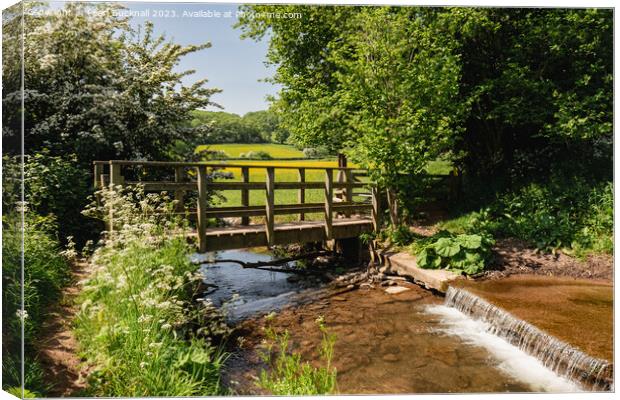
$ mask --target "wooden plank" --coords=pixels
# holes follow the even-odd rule
[[[298,191],[298,203],[302,204],[305,203],[305,189],[301,186]],[[299,182],[301,183],[305,183],[305,169],[303,168],[299,168],[298,171]],[[305,219],[305,213],[301,212],[299,216],[299,221],[304,221]]]
[[[113,187],[119,185],[123,185],[123,178],[121,172],[121,165],[117,164],[110,163],[110,185]]]
[[[160,182],[144,181],[127,181],[124,183],[128,186],[137,185],[143,185],[145,192],[154,191],[162,191],[175,192],[179,190],[186,192],[189,191],[196,191],[198,190],[196,182],[172,182],[164,181]]]
[[[101,176],[103,173],[103,165],[101,164],[95,164],[94,167],[94,182],[93,186],[96,190],[101,188],[100,183],[101,185]]]
[[[178,212],[183,212],[184,208],[184,201],[185,191],[177,188],[174,192],[174,198],[176,202],[175,209]],[[175,167],[175,183],[181,183],[185,180],[184,167]]]
[[[344,200],[349,203],[353,202],[353,190],[354,186],[352,171],[348,170],[344,172],[345,176],[346,187],[345,190],[345,196]],[[348,218],[351,216],[351,212],[345,212],[345,217]]]
[[[117,185],[122,185],[121,165],[110,163],[109,186],[110,190],[116,190]],[[112,207],[110,207],[108,217],[107,229],[110,234],[113,235],[115,229],[114,224],[114,211]]]
[[[275,171],[273,167],[271,167],[266,169],[266,180],[265,184],[266,192],[265,210],[266,214],[265,219],[265,229],[267,240],[267,245],[271,246],[275,243],[274,228],[274,217],[275,185]]]
[[[232,249],[263,246],[268,246],[266,234],[264,227],[251,225],[246,227],[231,227],[209,228],[207,232],[208,242],[207,251]],[[327,240],[323,221],[306,221],[274,225],[274,244],[281,245],[295,243],[315,242]],[[348,220],[335,220],[333,226],[334,233],[332,238],[337,239],[355,237],[362,233],[372,231],[372,222],[368,219],[350,219]]]
[[[241,200],[242,206],[248,207],[249,205],[249,191],[247,188],[243,188],[242,190],[241,188]],[[242,169],[242,173],[243,183],[249,183],[249,167],[243,167]],[[241,225],[248,225],[249,223],[249,217],[247,216],[243,216],[241,221]]]
[[[207,243],[206,239],[207,221],[206,211],[207,207],[207,168],[204,166],[199,166],[197,169],[198,181],[197,179],[198,191],[197,216],[197,227],[199,242],[199,252],[203,253],[207,251]]]
[[[325,232],[327,240],[331,240],[333,237],[333,170],[329,168],[325,170]]]
[[[111,160],[108,162],[120,165],[141,165],[147,167],[174,167],[178,166],[185,167],[196,167],[205,166],[211,168],[220,168],[224,169],[229,168],[240,168],[245,167],[258,168],[297,169],[301,167],[291,164],[292,165],[272,164],[261,164],[227,163],[200,162],[150,161],[117,160]],[[338,170],[351,170],[360,171],[360,168],[342,167],[330,167],[331,169]],[[318,166],[303,166],[307,170],[324,170],[326,167]],[[94,161],[94,163],[100,163],[103,161]]]
[[[380,199],[380,195],[377,187],[372,187],[372,212],[371,217],[373,224],[373,231],[377,233],[381,230],[381,220]]]

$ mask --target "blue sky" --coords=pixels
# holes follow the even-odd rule
[[[150,12],[148,17],[134,16],[131,21],[135,24],[142,24],[148,20],[153,22],[156,34],[165,33],[167,37],[177,43],[185,45],[211,42],[212,47],[186,56],[180,61],[179,70],[195,69],[196,73],[186,78],[184,83],[189,83],[206,77],[209,81],[207,86],[221,89],[224,91],[213,96],[212,100],[224,107],[224,111],[242,115],[247,112],[268,109],[266,96],[276,94],[278,88],[270,83],[259,81],[265,78],[273,76],[275,68],[265,66],[268,43],[267,36],[259,42],[249,39],[240,39],[241,30],[232,28],[237,20],[235,16],[239,4],[214,4],[121,2],[128,10]],[[182,16],[185,13],[194,13],[204,11],[203,17]],[[220,17],[208,17],[210,11],[223,13]],[[224,18],[224,12],[232,12],[232,18]],[[53,2],[52,7],[58,7],[60,2]]]

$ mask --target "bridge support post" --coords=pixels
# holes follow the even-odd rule
[[[274,167],[268,167],[266,170],[266,215],[265,219],[266,225],[266,234],[268,246],[272,246],[275,242],[274,231],[274,212],[275,190],[275,174]]]
[[[333,237],[333,170],[329,168],[325,170],[325,231],[327,240],[331,240]]]
[[[206,238],[207,220],[206,212],[207,204],[207,173],[206,166],[198,166],[197,171],[198,200],[197,207],[197,230],[199,242],[199,252],[202,253],[206,252],[207,248]]]

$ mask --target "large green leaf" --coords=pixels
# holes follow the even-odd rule
[[[482,245],[482,237],[478,235],[473,234],[471,235],[467,235],[463,234],[465,235],[459,235],[456,239],[457,243],[463,247],[467,249],[477,249],[481,247]]]
[[[461,250],[461,246],[453,239],[447,238],[440,238],[434,245],[435,252],[439,255],[443,257],[452,257],[457,254]]]

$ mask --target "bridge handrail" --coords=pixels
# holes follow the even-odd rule
[[[275,215],[292,214],[299,214],[299,220],[303,222],[306,213],[324,211],[325,238],[333,239],[333,213],[343,213],[347,218],[354,212],[370,210],[374,229],[378,231],[380,224],[379,199],[376,184],[359,182],[358,177],[366,175],[358,168],[335,167],[291,166],[282,165],[230,164],[199,162],[132,161],[126,160],[113,160],[109,161],[94,161],[94,187],[99,188],[109,185],[113,188],[119,185],[144,185],[146,191],[173,191],[180,207],[177,211],[183,210],[183,199],[186,191],[198,191],[198,198],[196,212],[200,252],[206,251],[207,217],[238,216],[242,218],[241,225],[249,225],[249,216],[265,216],[265,234],[269,245],[274,244]],[[133,165],[175,168],[175,181],[153,182],[125,181],[120,167]],[[240,190],[242,207],[221,207],[211,211],[208,207],[207,199],[209,190]],[[240,168],[243,182],[214,182],[208,178],[207,168]],[[275,205],[275,191],[279,189],[298,190],[298,204]],[[299,182],[275,182],[275,169],[297,169]],[[305,203],[305,189],[324,189],[324,203]],[[353,201],[354,195],[353,188],[371,187],[371,204]],[[249,206],[249,190],[265,190],[265,206]],[[325,170],[325,182],[317,181],[305,182],[305,170]],[[249,169],[266,169],[266,182],[249,182]],[[185,168],[196,169],[196,181],[188,181]],[[334,189],[342,189],[340,197],[334,204]],[[104,174],[103,165],[109,165],[109,174]],[[111,213],[109,228],[111,232],[114,226]],[[337,181],[334,181],[334,171],[338,171]]]
[[[108,161],[93,161],[93,165],[138,165],[158,167],[200,167],[202,166],[218,168],[244,168],[244,167],[260,169],[272,168],[283,169],[296,169],[303,168],[309,170],[323,170],[329,168],[335,170],[339,170],[344,171],[348,170],[355,171],[365,171],[364,169],[353,167],[341,167],[335,166],[331,167],[317,166],[308,166],[272,164],[238,163],[206,162],[187,162],[165,161],[147,161],[125,160],[112,160]],[[261,160],[257,160],[255,161],[264,162]]]

